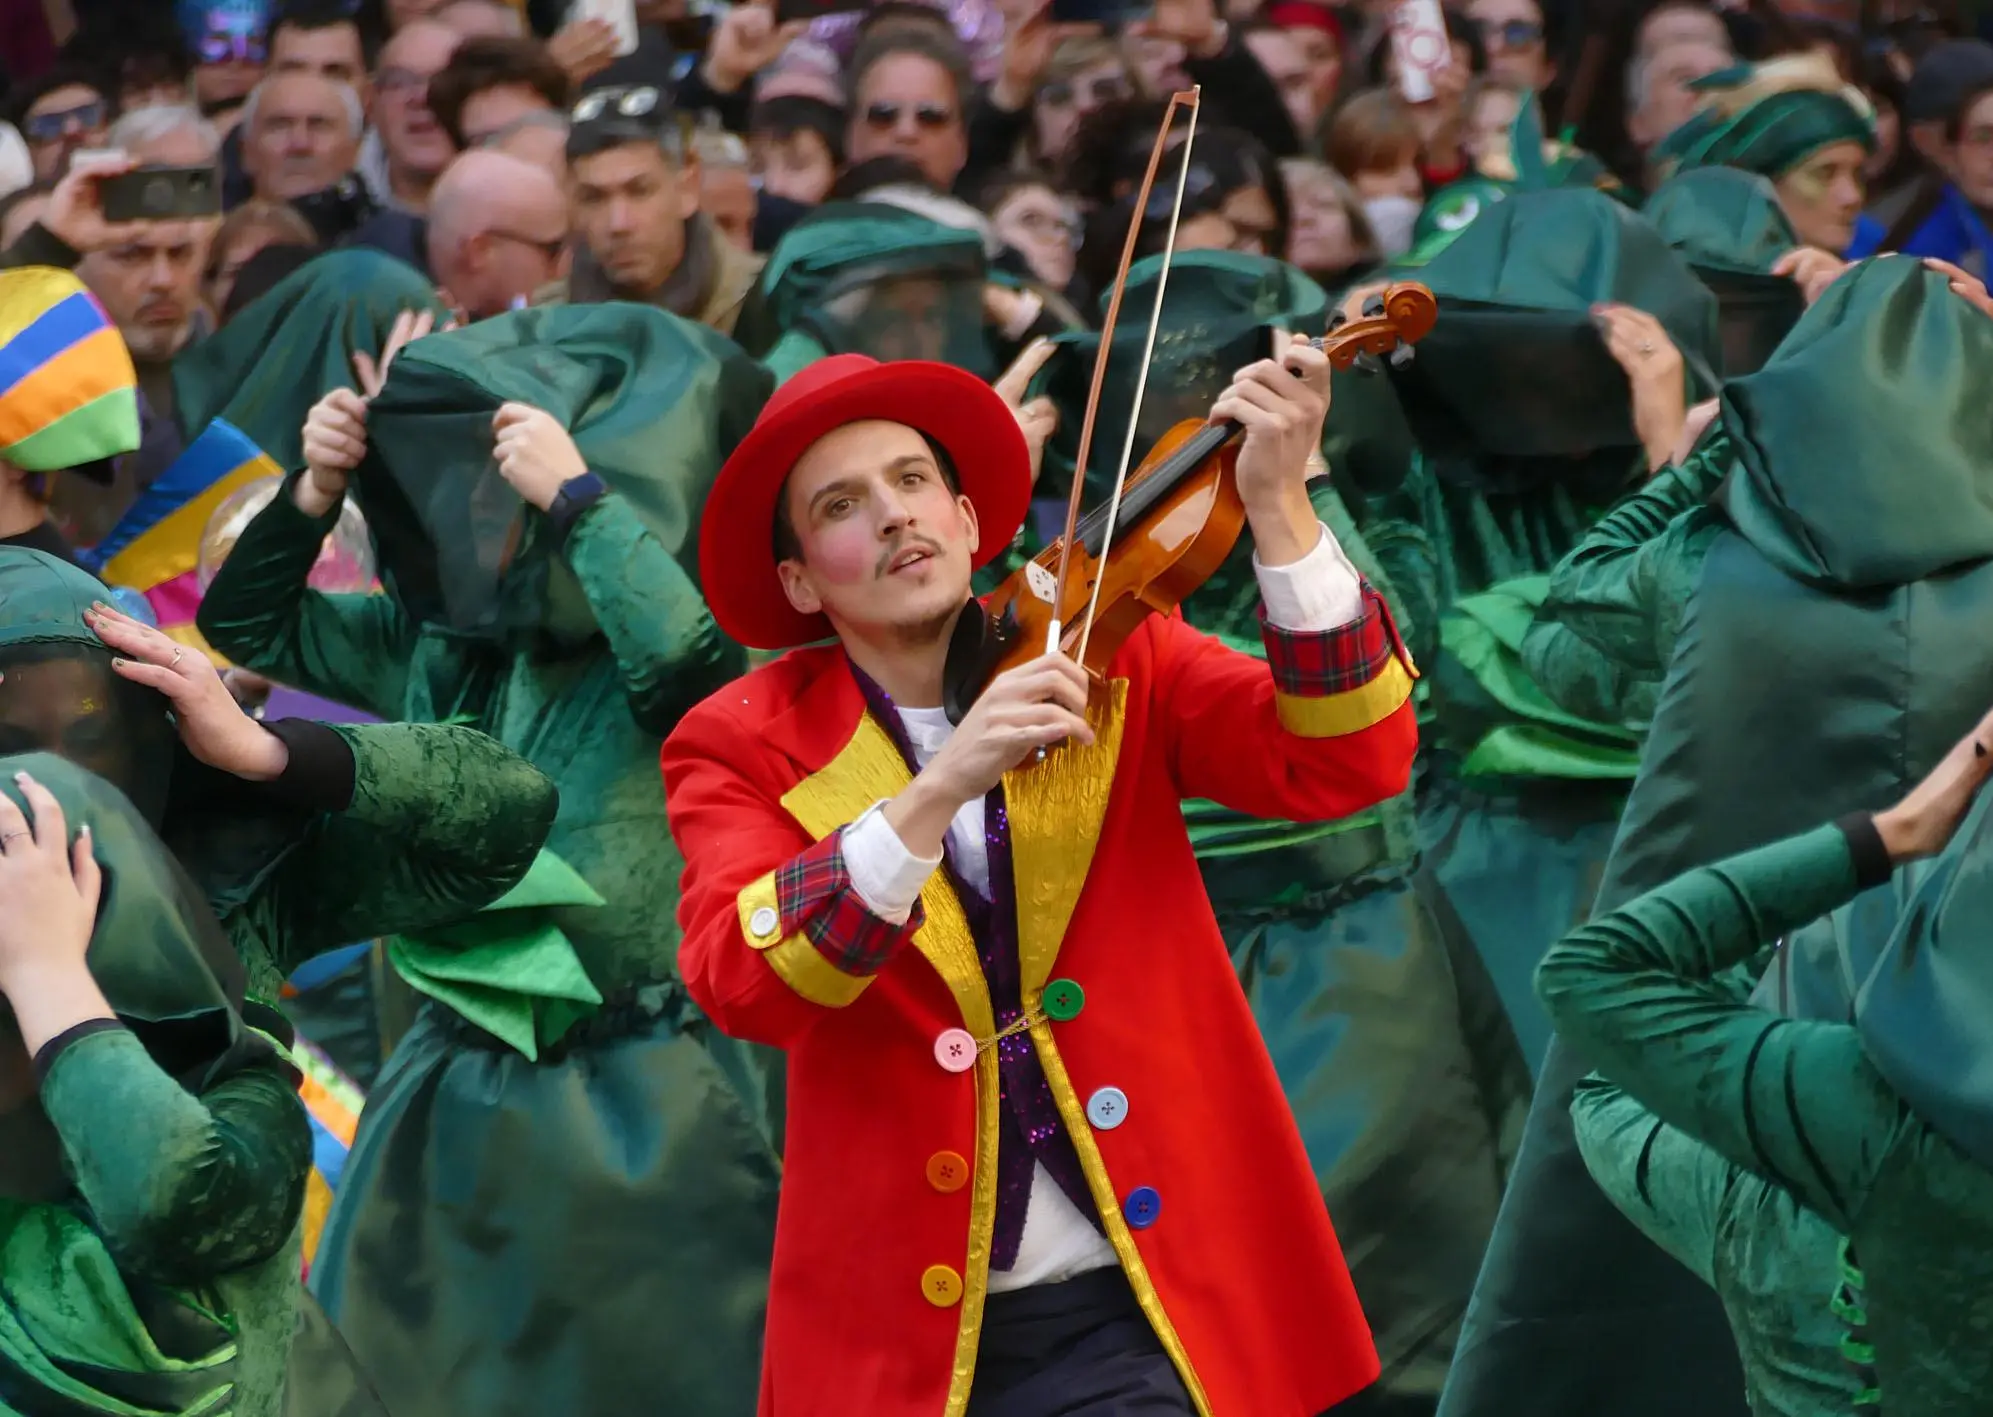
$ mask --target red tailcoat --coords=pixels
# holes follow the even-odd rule
[[[1112,1243],[1143,1308],[1205,1417],[1312,1417],[1373,1381],[1379,1364],[1304,1149],[1204,894],[1178,802],[1203,797],[1256,816],[1310,821],[1345,816],[1406,789],[1416,742],[1409,664],[1379,600],[1367,592],[1364,620],[1322,636],[1269,631],[1269,664],[1229,649],[1174,618],[1152,617],[1118,655],[1094,704],[1095,745],[1067,745],[1005,777],[1025,1006],[1034,1043]],[[994,1015],[972,935],[944,874],[936,871],[906,927],[877,920],[855,899],[836,847],[839,829],[910,781],[905,763],[866,705],[841,649],[800,649],[736,682],[687,714],[662,751],[672,829],[685,858],[680,966],[691,994],[723,1031],[788,1051],[787,1137],[759,1409],[764,1417],[958,1417],[973,1380],[995,1212],[998,1076],[992,1045],[943,1066],[936,1040],[989,1041]],[[1101,1131],[1088,1123],[1087,1098],[1106,1086],[1126,1094],[1126,1121]]]

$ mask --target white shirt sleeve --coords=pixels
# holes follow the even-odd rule
[[[924,884],[943,859],[938,855],[930,859],[918,857],[907,848],[881,810],[883,803],[875,804],[843,830],[840,845],[852,887],[871,914],[892,924],[905,924]]]
[[[1253,564],[1268,622],[1284,630],[1307,633],[1333,630],[1358,619],[1364,611],[1360,576],[1326,526],[1321,526],[1321,537],[1315,548],[1298,561],[1279,567],[1265,567],[1254,553]]]

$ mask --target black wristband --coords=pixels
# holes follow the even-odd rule
[[[96,1033],[114,1030],[123,1030],[124,1025],[116,1019],[98,1018],[77,1024],[48,1040],[36,1053],[33,1061],[38,1084],[45,1084],[54,1065],[61,1053],[82,1039]]]
[[[1853,813],[1836,820],[1835,825],[1843,834],[1847,842],[1859,890],[1867,890],[1888,881],[1893,874],[1894,865],[1871,813]]]
[[[591,470],[563,483],[547,513],[557,546],[564,545],[581,515],[601,500],[608,490],[600,477]]]
[[[287,718],[267,721],[262,725],[285,744],[289,758],[282,773],[262,786],[291,805],[314,811],[341,812],[350,807],[356,787],[356,762],[348,741],[327,725],[312,720]]]

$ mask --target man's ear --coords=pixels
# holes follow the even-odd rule
[[[957,502],[967,530],[967,542],[972,559],[980,547],[980,527],[975,509],[971,501],[966,496],[957,494]]]
[[[700,160],[689,148],[682,162],[678,185],[679,211],[682,218],[688,221],[699,212],[702,174]]]
[[[822,600],[806,570],[798,560],[788,559],[778,562],[776,569],[789,603],[799,614],[814,615],[823,611]]]

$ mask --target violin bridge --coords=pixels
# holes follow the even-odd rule
[[[1051,570],[1035,561],[1026,562],[1024,569],[1027,586],[1036,597],[1046,604],[1055,604],[1057,587],[1055,578]]]

